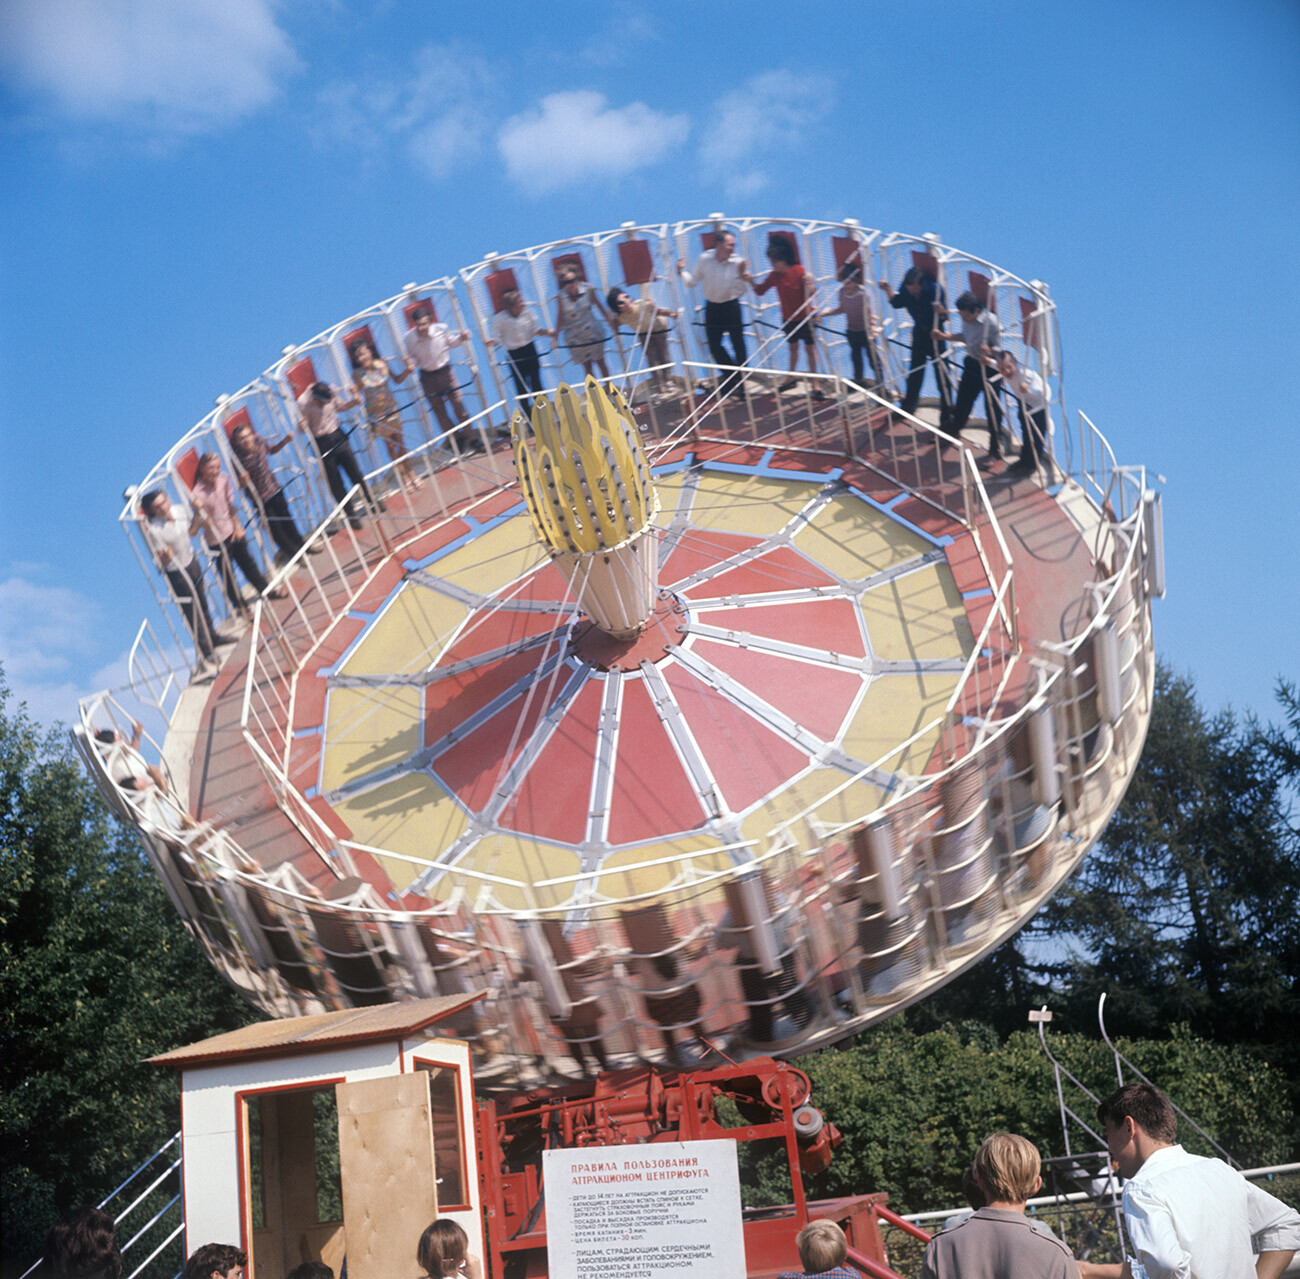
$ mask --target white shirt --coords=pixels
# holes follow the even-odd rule
[[[537,334],[540,327],[534,311],[526,307],[518,316],[512,315],[505,309],[494,315],[490,324],[494,339],[509,351],[528,345]]]
[[[187,506],[179,501],[171,504],[170,514],[166,519],[150,516],[144,521],[143,529],[146,540],[161,566],[166,570],[173,569],[182,570],[188,568],[194,558],[194,552],[189,533],[189,528],[193,517]]]
[[[433,371],[449,365],[451,348],[463,343],[465,339],[461,332],[452,332],[444,323],[434,323],[429,328],[427,338],[414,328],[409,331],[405,338],[405,349],[417,368],[427,371]]]
[[[1045,385],[1039,374],[1027,368],[1017,368],[1016,373],[1010,378],[1005,380],[1007,386],[1015,397],[1024,403],[1026,412],[1032,413],[1044,408],[1050,397],[1050,391]],[[1022,392],[1020,385],[1023,381],[1025,388]]]
[[[706,301],[719,303],[737,299],[744,295],[749,286],[740,276],[746,264],[745,259],[734,255],[722,262],[717,259],[715,251],[709,251],[700,255],[693,272],[681,271],[681,278],[688,287],[693,287],[699,282]]]
[[[1256,1279],[1252,1238],[1262,1251],[1300,1249],[1300,1214],[1247,1180],[1221,1160],[1189,1155],[1179,1144],[1156,1150],[1123,1189],[1123,1208],[1130,1241],[1137,1256],[1128,1258],[1134,1279]]]
[[[308,387],[297,399],[297,404],[311,434],[318,438],[333,434],[340,429],[338,410],[341,393],[339,388],[333,387],[334,397],[325,403],[314,398],[312,388]]]

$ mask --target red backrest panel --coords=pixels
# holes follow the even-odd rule
[[[927,252],[913,251],[911,255],[914,266],[920,269],[931,279],[937,281],[939,277],[939,263],[935,256]]]
[[[366,324],[354,329],[343,336],[343,347],[351,358],[351,348],[358,340],[366,343],[377,355],[378,349],[370,325]]]
[[[427,312],[436,324],[437,316],[435,305],[431,299],[416,299],[404,307],[404,313],[409,328],[413,328],[416,317],[422,312]]]
[[[654,264],[649,241],[638,239],[619,242],[618,249],[624,280],[627,285],[639,285],[649,283],[655,279]]]
[[[175,461],[175,472],[183,482],[187,490],[193,489],[197,473],[199,456],[196,449],[192,448]]]
[[[856,238],[848,237],[832,237],[832,243],[835,263],[837,271],[851,260],[862,266],[862,245]]]
[[[982,306],[991,310],[996,310],[996,297],[992,296],[991,302],[990,278],[978,272],[970,271],[968,277],[970,290]]]
[[[513,290],[518,290],[515,273],[511,267],[504,267],[487,275],[485,281],[491,301],[493,312],[499,312],[504,309],[503,295],[507,292]]]
[[[1037,349],[1039,343],[1039,317],[1034,313],[1039,309],[1035,300],[1022,297],[1019,300],[1023,339],[1027,348]]]
[[[788,245],[793,253],[795,264],[801,264],[801,258],[798,241],[795,233],[787,230],[774,230],[769,232],[768,237],[769,244],[774,241],[781,241]]]
[[[583,260],[578,252],[559,255],[550,262],[558,284],[561,272],[565,269],[571,267],[575,270],[581,280],[586,281],[587,277]]]
[[[311,357],[305,357],[286,370],[286,378],[295,397],[301,396],[306,390],[320,380],[317,376]]]
[[[251,417],[247,408],[243,407],[225,418],[222,424],[227,438],[231,438],[237,429],[243,426],[252,427]]]

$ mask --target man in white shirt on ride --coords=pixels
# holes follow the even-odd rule
[[[444,435],[456,432],[455,438],[461,447],[481,452],[483,447],[476,435],[468,429],[455,430],[468,417],[454,381],[451,366],[451,349],[468,341],[470,337],[468,331],[453,331],[445,324],[434,322],[432,312],[426,306],[413,313],[411,330],[405,336],[405,351],[410,362],[417,370],[423,391]]]
[[[740,299],[753,283],[746,259],[734,255],[735,235],[727,230],[718,230],[715,235],[712,249],[701,254],[693,271],[687,271],[684,259],[678,258],[677,265],[679,276],[688,287],[701,286],[706,302],[704,320],[706,340],[715,365],[733,370],[719,384],[719,395],[744,394],[740,370],[746,363],[747,355]],[[733,351],[729,354],[722,342],[723,335],[730,336]]]
[[[1222,1161],[1190,1155],[1176,1141],[1176,1114],[1167,1097],[1152,1085],[1142,1083],[1123,1086],[1098,1106],[1111,1159],[1124,1179],[1123,1204],[1126,1228],[1134,1253],[1121,1266],[1079,1262],[1080,1279],[1276,1279],[1285,1271],[1300,1242],[1300,1214],[1250,1182]]]

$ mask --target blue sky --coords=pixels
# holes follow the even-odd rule
[[[10,686],[40,719],[70,718],[78,695],[122,679],[125,652],[152,599],[116,520],[121,495],[222,393],[236,390],[295,342],[416,280],[450,274],[486,253],[619,225],[727,213],[859,220],[882,230],[925,232],[1050,286],[1060,309],[1067,397],[1108,435],[1119,458],[1165,475],[1169,596],[1155,615],[1159,650],[1196,679],[1205,702],[1271,714],[1274,678],[1299,675],[1300,583],[1295,487],[1300,465],[1296,299],[1300,292],[1300,7],[1292,1],[966,4],[864,1],[797,6],[579,3],[449,6],[307,0],[5,0],[0,6],[0,322],[7,358],[0,367],[0,654]]]

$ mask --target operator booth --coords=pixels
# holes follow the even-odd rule
[[[436,1217],[451,1217],[466,1230],[472,1254],[483,1255],[480,1199],[473,1150],[473,1085],[468,1043],[439,1034],[439,1027],[482,997],[476,992],[258,1023],[150,1059],[181,1072],[183,1183],[186,1257],[205,1242],[237,1243],[249,1256],[248,1279],[280,1279],[299,1262],[319,1259],[340,1275],[346,1257],[348,1279],[385,1279],[416,1272],[416,1250],[421,1231]]]

